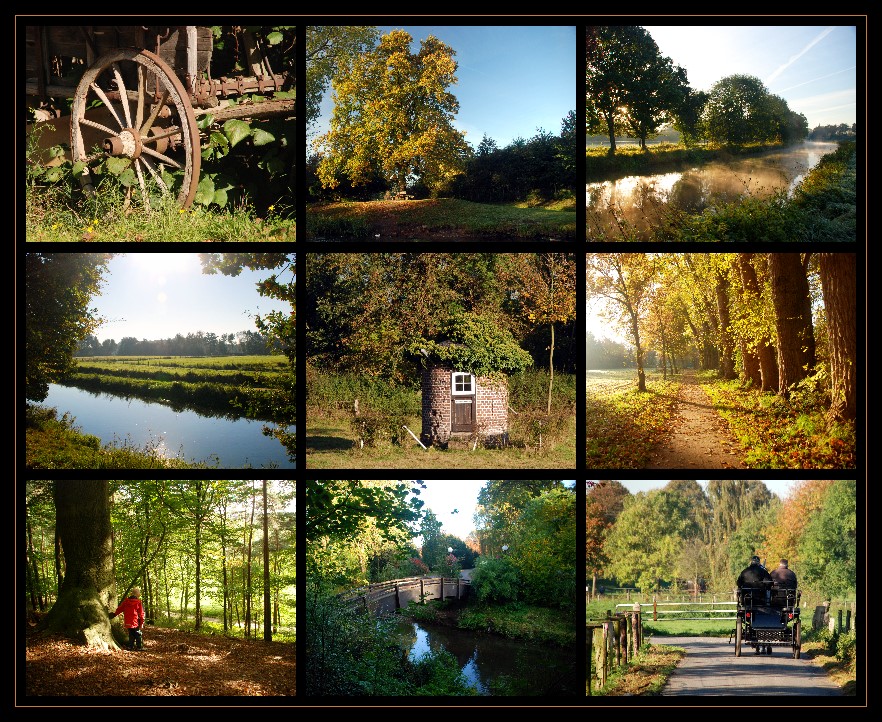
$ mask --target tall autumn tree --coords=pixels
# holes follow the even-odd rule
[[[57,381],[74,366],[74,355],[80,343],[99,326],[102,320],[89,305],[93,296],[99,293],[108,264],[114,254],[96,253],[26,253],[25,258],[25,330],[25,395],[27,400],[41,402],[47,397],[50,383]]]
[[[320,108],[323,97],[337,73],[353,58],[363,52],[370,50],[375,46],[379,33],[375,26],[350,26],[327,25],[323,26],[307,26],[306,31],[305,57],[306,61],[306,127],[314,125],[320,114]]]
[[[852,253],[820,253],[819,258],[820,274],[823,291],[829,339],[830,371],[832,383],[830,417],[835,420],[845,419],[852,420],[856,419],[857,391],[856,342],[857,338],[856,305],[856,255]]]
[[[807,269],[810,254],[790,253],[768,253],[768,266],[776,323],[779,377],[779,394],[786,397],[791,386],[806,377],[815,362],[815,346],[809,285],[807,277]]]
[[[599,481],[586,491],[586,571],[592,578],[592,596],[596,593],[598,575],[602,574],[610,560],[605,551],[604,543],[607,535],[624,507],[624,501],[631,493],[617,480]]]
[[[568,322],[575,318],[576,304],[576,272],[574,255],[570,253],[538,253],[534,254],[512,254],[513,273],[510,278],[516,295],[515,302],[531,324],[548,325],[550,334],[549,353],[549,380],[547,402],[547,414],[551,413],[554,372],[555,324]]]
[[[657,271],[655,254],[627,253],[598,253],[586,255],[586,280],[588,297],[599,296],[611,302],[610,315],[627,328],[635,347],[638,377],[638,391],[646,392],[644,364],[645,350],[641,343],[641,333],[644,317],[651,299]]]
[[[401,192],[412,182],[419,181],[433,191],[441,188],[460,172],[469,149],[463,133],[454,129],[453,120],[459,109],[458,100],[448,89],[457,82],[455,50],[432,35],[422,40],[418,53],[411,50],[413,39],[408,32],[399,29],[382,36],[378,46],[344,62],[333,81],[334,109],[329,131],[317,139],[316,146],[322,156],[316,172],[324,188],[336,188],[343,174],[354,186],[363,184],[379,174],[390,186]]]

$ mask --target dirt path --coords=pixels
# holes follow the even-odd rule
[[[739,444],[729,433],[725,423],[714,410],[707,395],[695,379],[694,373],[684,372],[681,379],[681,388],[672,435],[667,442],[655,448],[645,469],[747,469],[742,460],[743,452]]]

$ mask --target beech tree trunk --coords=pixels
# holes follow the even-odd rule
[[[759,388],[763,391],[778,391],[778,369],[774,347],[768,343],[765,338],[757,337],[755,347],[755,353],[757,361],[760,380]],[[739,266],[742,283],[745,294],[749,300],[756,299],[761,296],[761,290],[752,261],[754,254],[750,253],[739,253]]]
[[[856,253],[820,253],[819,257],[821,282],[827,318],[830,353],[830,368],[832,384],[830,417],[835,420],[854,420],[856,416],[857,394],[856,343],[857,325],[856,312]]]
[[[811,313],[811,305],[807,277],[801,255],[797,253],[768,253],[768,261],[778,343],[779,395],[788,396],[789,387],[805,378],[814,362],[815,349]]]
[[[723,379],[731,380],[736,378],[734,354],[735,346],[730,327],[729,298],[729,282],[727,277],[724,273],[718,272],[715,290],[719,320],[720,356],[720,372]]]
[[[97,480],[55,481],[53,491],[56,510],[56,530],[60,541],[64,564],[64,575],[57,599],[47,615],[45,625],[48,630],[70,636],[84,645],[106,649],[117,649],[122,638],[121,630],[119,640],[115,640],[108,613],[117,607],[114,584],[111,536],[109,482]]]

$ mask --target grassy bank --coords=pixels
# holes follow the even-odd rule
[[[288,394],[287,388],[290,378],[290,367],[285,356],[165,357],[120,356],[116,357],[90,357],[78,359],[76,369],[63,380],[64,384],[85,390],[141,399],[145,401],[163,403],[177,409],[190,409],[204,415],[218,415],[230,418],[248,418],[273,422],[277,410]],[[286,405],[293,406],[293,398]]]
[[[306,231],[310,240],[392,240],[396,241],[477,240],[574,240],[576,236],[576,219],[575,200],[554,204],[550,207],[530,207],[526,204],[484,204],[455,199],[454,198],[400,201],[346,201],[308,206]]]
[[[615,179],[633,175],[651,175],[707,163],[713,161],[727,162],[736,158],[761,153],[772,149],[785,147],[781,144],[758,145],[733,148],[687,147],[682,144],[661,143],[648,145],[646,151],[632,145],[617,147],[615,154],[609,155],[608,148],[596,147],[586,149],[586,183]]]
[[[125,440],[111,442],[102,446],[100,439],[95,436],[81,433],[75,425],[75,419],[66,414],[58,418],[56,409],[49,409],[28,405],[25,416],[25,466],[30,469],[196,469],[214,468],[216,464],[163,457],[157,449],[148,447],[140,448]]]

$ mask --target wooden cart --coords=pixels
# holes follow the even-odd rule
[[[198,121],[208,112],[214,121],[275,116],[295,116],[293,68],[271,69],[263,41],[245,28],[236,35],[248,61],[249,75],[212,78],[213,33],[209,26],[30,26],[26,28],[26,94],[43,103],[72,99],[70,126],[71,159],[87,193],[93,189],[93,165],[110,157],[119,158],[131,171],[127,204],[137,192],[148,209],[150,193],[174,194],[183,209],[191,205],[199,182],[201,145]],[[262,102],[240,102],[253,94],[258,94]]]

